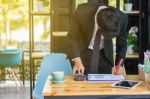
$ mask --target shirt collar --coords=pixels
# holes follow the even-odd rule
[[[99,28],[97,22],[97,17],[96,19],[98,12],[99,12],[103,9],[108,8],[107,6],[99,6],[95,15],[95,27],[98,29]]]

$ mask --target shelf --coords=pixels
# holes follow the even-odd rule
[[[139,58],[139,57],[138,53],[135,53],[131,54],[126,54],[126,58]]]
[[[135,59],[139,58],[139,54],[138,53],[128,54],[126,52],[126,58],[132,59],[136,58]],[[116,53],[114,53],[114,58],[116,55]]]
[[[136,10],[138,11],[122,11],[126,14],[132,15],[136,15],[140,14],[140,11]]]
[[[49,12],[34,12],[34,11],[30,13],[33,15],[51,15],[51,13]]]
[[[52,35],[55,36],[67,36],[68,32],[66,31],[67,32],[63,31],[65,32],[52,32]]]

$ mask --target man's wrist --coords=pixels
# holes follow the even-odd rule
[[[77,62],[81,62],[81,58],[79,57],[72,59],[72,61]]]
[[[82,67],[82,62],[80,57],[76,57],[78,58],[74,58],[73,60],[75,64],[74,66],[80,67],[81,65]]]

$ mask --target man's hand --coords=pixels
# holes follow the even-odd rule
[[[123,74],[123,70],[122,66],[114,66],[112,69],[112,73],[118,75],[123,75],[124,73]]]
[[[123,59],[121,59],[118,65],[113,67],[112,70],[113,74],[120,75],[124,75],[124,72],[122,66],[121,66],[123,62]]]
[[[74,60],[75,64],[73,68],[73,75],[75,75],[78,71],[78,75],[84,75],[84,71],[85,69],[80,58],[77,58]]]

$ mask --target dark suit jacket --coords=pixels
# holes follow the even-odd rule
[[[70,28],[68,35],[70,43],[70,47],[72,54],[72,58],[80,57],[80,53],[81,53],[86,50],[87,50],[92,37],[94,26],[94,20],[95,14],[99,6],[101,6],[101,5],[93,3],[86,3],[78,6],[78,7],[74,13],[74,14],[71,21]],[[118,11],[120,14],[121,19],[120,34],[117,38],[116,36],[116,63],[121,58],[125,58],[127,45],[127,34],[126,29],[128,21],[128,17],[125,14],[118,10]],[[112,65],[114,65],[113,58],[113,47],[112,40],[104,39],[104,52],[106,57]]]

